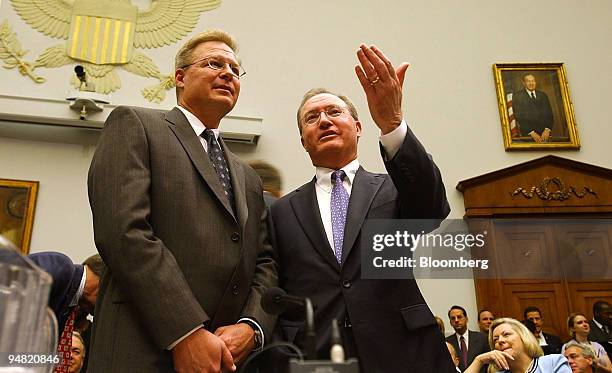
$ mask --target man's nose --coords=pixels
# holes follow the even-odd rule
[[[321,111],[323,112],[319,113],[319,120],[318,124],[320,128],[321,127],[325,128],[329,127],[332,123],[330,119],[325,111]]]
[[[225,65],[220,71],[220,76],[224,79],[228,81],[231,81],[235,76],[232,71],[229,64],[225,64]]]

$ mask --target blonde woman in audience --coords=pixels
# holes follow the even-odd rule
[[[533,334],[520,322],[511,318],[501,318],[493,321],[489,331],[489,343],[492,351],[478,355],[464,373],[477,373],[485,364],[489,364],[489,372],[524,373],[572,373],[571,369],[566,358],[559,354],[554,354],[543,356],[543,352]]]
[[[562,353],[564,353],[568,343],[573,341],[589,347],[594,353],[596,358],[594,362],[597,366],[597,371],[601,373],[612,373],[612,364],[605,350],[601,344],[593,341],[589,341],[588,337],[590,330],[590,326],[587,317],[581,313],[572,313],[568,318],[567,322],[570,335],[572,336],[572,339],[562,347]]]

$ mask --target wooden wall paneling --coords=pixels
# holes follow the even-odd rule
[[[536,306],[541,310],[544,321],[543,327],[544,331],[559,336],[564,340],[570,339],[561,337],[568,335],[566,326],[564,327],[569,309],[565,295],[565,290],[561,281],[556,282],[508,283],[503,284],[509,301],[509,308],[511,316],[519,320],[523,320],[523,312],[526,307],[531,306]]]

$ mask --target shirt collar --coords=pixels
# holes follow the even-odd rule
[[[196,135],[201,136],[204,131],[207,127],[192,113],[186,109],[180,106],[176,107],[183,112],[194,131]],[[219,136],[219,129],[217,128],[212,129],[216,139],[218,140]]]
[[[603,325],[597,321],[597,320],[593,318],[592,320],[595,325],[600,329],[603,330]]]
[[[78,305],[78,301],[79,301],[83,294],[86,281],[86,273],[87,271],[85,266],[83,266],[83,273],[79,286],[77,293],[74,296],[69,305],[69,307],[73,307]]]
[[[323,167],[316,167],[316,182],[319,187],[325,191],[329,193],[332,189],[331,176],[334,170],[329,168]],[[348,179],[346,179],[351,186],[353,182],[356,174],[356,173],[359,168],[359,163],[357,159],[355,159],[340,169],[344,171]]]

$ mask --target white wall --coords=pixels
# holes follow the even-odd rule
[[[404,111],[409,124],[433,156],[442,171],[453,210],[451,217],[460,218],[464,213],[462,196],[454,189],[458,181],[552,153],[543,151],[504,152],[491,65],[497,62],[565,62],[582,147],[581,151],[557,151],[553,154],[612,168],[609,146],[612,130],[609,124],[612,78],[609,68],[612,64],[610,23],[612,19],[612,3],[607,0],[580,2],[565,0],[515,0],[509,3],[490,1],[383,1],[375,2],[314,0],[307,2],[266,1],[252,2],[225,0],[219,9],[202,14],[197,30],[218,27],[233,33],[241,43],[241,56],[248,74],[243,78],[241,97],[233,114],[264,117],[264,133],[257,147],[238,145],[232,147],[246,159],[266,159],[283,170],[287,192],[313,176],[313,169],[300,145],[295,123],[295,111],[303,93],[314,86],[325,86],[351,96],[360,110],[365,131],[360,147],[360,162],[371,171],[383,171],[377,148],[377,131],[368,114],[364,96],[354,75],[355,53],[360,42],[376,43],[396,64],[405,60],[412,64],[406,77],[404,93]],[[26,133],[9,125],[0,125],[0,177],[41,181],[31,251],[60,250],[80,261],[94,252],[90,215],[86,197],[86,175],[96,134],[43,130],[37,135]],[[36,85],[13,70],[0,69],[0,94],[55,99],[63,99],[72,66],[38,71],[50,81],[43,85]],[[476,304],[472,280],[452,281],[420,281],[424,293],[435,313],[444,317],[451,304],[465,305],[471,317],[471,328],[476,328]],[[26,25],[13,11],[9,2],[2,2],[0,20],[7,18],[16,31],[31,61],[46,47],[63,42],[45,36]],[[156,82],[120,71],[123,88],[113,95],[113,103],[170,108],[175,100],[172,93],[161,106],[149,104],[141,98],[139,90]],[[179,45],[144,51],[165,72],[171,72],[173,56]]]

